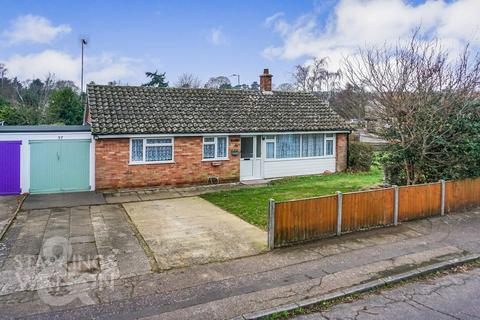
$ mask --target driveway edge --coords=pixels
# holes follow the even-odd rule
[[[133,233],[139,243],[140,247],[142,248],[149,262],[150,266],[151,272],[156,273],[160,272],[159,266],[154,253],[147,243],[145,239],[136,226],[123,204],[120,204],[120,207],[125,217],[126,221]]]
[[[7,223],[0,232],[0,241],[2,241],[4,236],[12,224],[16,217],[19,211],[20,211],[25,200],[28,196],[29,195],[27,192],[26,194],[22,194],[22,199],[19,201],[18,202],[16,210],[14,211],[9,220]]]
[[[315,297],[284,305],[256,312],[244,314],[231,319],[234,320],[251,320],[263,318],[281,312],[289,312],[301,307],[306,307],[323,302],[329,301],[354,294],[361,293],[389,284],[393,284],[405,280],[441,270],[450,268],[480,259],[480,254],[471,254],[459,258],[455,258],[445,261],[421,267],[402,273],[370,281],[347,288],[341,289]]]

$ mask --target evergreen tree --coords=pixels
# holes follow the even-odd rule
[[[47,122],[51,124],[57,123],[61,123],[67,125],[77,125],[82,124],[83,116],[83,107],[79,96],[69,86],[64,88],[52,91],[49,98],[49,102],[47,110]]]
[[[158,73],[157,69],[155,72],[147,72],[145,73],[148,79],[150,77],[150,81],[144,84],[142,84],[142,86],[153,87],[158,87],[163,88],[168,87],[168,83],[166,80],[166,73],[158,74]]]

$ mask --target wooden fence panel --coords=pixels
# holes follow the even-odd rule
[[[316,198],[279,202],[275,204],[274,242],[275,246],[281,246],[290,243],[312,240],[334,235],[336,231],[337,217],[337,195]]]
[[[273,247],[328,237],[336,234],[337,224],[337,210],[338,198],[336,194],[330,196],[295,200],[275,203],[274,221],[273,236]],[[342,197],[342,232],[348,232],[380,226],[394,224],[395,188],[370,191],[360,192],[344,193]],[[399,187],[398,198],[398,221],[405,221],[439,215],[442,208],[442,187],[441,182],[421,185],[405,186]],[[445,213],[480,205],[480,178],[457,181],[446,181],[445,186]]]
[[[438,215],[441,213],[441,183],[433,183],[431,184],[405,186],[399,187],[399,207],[398,209],[399,221],[405,221]]]
[[[447,181],[445,187],[446,191],[445,204],[445,210],[447,213],[459,210],[464,210],[476,206],[480,205],[480,177],[475,179],[468,179],[456,181]]]
[[[358,192],[347,193],[343,194],[342,217],[342,232],[349,232],[373,227],[385,225],[393,224],[394,206],[394,191],[393,187],[388,189],[384,189],[372,191]]]

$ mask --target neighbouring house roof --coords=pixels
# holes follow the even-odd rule
[[[171,134],[216,133],[273,132],[298,131],[330,131],[350,129],[346,122],[324,102],[313,94],[296,92],[277,92],[263,93],[259,91],[246,90],[160,88],[129,86],[112,86],[90,85],[87,88],[89,110],[91,118],[92,132],[99,135],[116,134]]]
[[[363,142],[373,144],[388,144],[388,142],[377,135],[372,133],[366,132],[362,130],[357,130],[356,133],[360,142]]]
[[[19,126],[15,126],[5,125],[0,127],[0,133],[22,133],[45,132],[87,132],[91,129],[90,125],[37,125]]]

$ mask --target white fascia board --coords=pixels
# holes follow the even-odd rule
[[[161,137],[179,137],[186,136],[184,137],[201,136],[245,136],[268,135],[298,134],[326,133],[349,133],[352,131],[346,130],[324,130],[322,131],[298,131],[276,132],[277,131],[269,132],[256,132],[234,133],[207,133],[171,134],[131,134],[99,135],[94,135],[95,139],[99,138],[102,139],[127,138],[138,138]]]
[[[28,144],[28,140],[53,140],[61,138],[66,139],[91,139],[92,137],[90,132],[30,132],[26,133],[0,133],[0,141],[11,140],[25,140]]]

